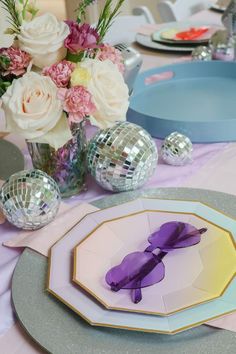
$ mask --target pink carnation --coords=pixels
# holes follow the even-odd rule
[[[94,112],[96,108],[92,101],[92,97],[89,91],[82,86],[76,86],[69,89],[62,88],[58,90],[58,98],[63,101],[63,107],[64,111],[68,113],[68,115],[70,123],[73,122],[81,122],[85,117],[90,115]]]
[[[24,74],[31,61],[31,56],[27,53],[18,48],[12,46],[8,48],[4,48],[0,49],[0,55],[8,57],[10,60],[10,64],[7,68],[5,72],[2,73],[3,77],[4,76],[11,74],[16,75],[14,76],[19,76]]]
[[[121,52],[117,49],[107,44],[103,44],[99,49],[97,53],[96,58],[102,61],[108,59],[112,62],[118,66],[119,71],[123,74],[125,70],[125,68],[123,58]]]
[[[70,80],[71,74],[75,68],[75,64],[65,60],[62,61],[49,67],[47,67],[43,69],[42,74],[46,76],[49,76],[59,88],[64,88],[68,86]]]
[[[70,32],[69,36],[65,39],[64,44],[65,46],[70,52],[75,54],[81,51],[97,48],[98,46],[97,44],[99,40],[99,35],[97,31],[88,24],[84,24],[80,25],[77,22],[68,20],[69,21],[65,21],[70,28]]]

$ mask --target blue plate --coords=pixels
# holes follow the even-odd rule
[[[175,130],[186,135],[194,142],[204,143],[205,142],[211,142],[236,141],[236,62],[210,61],[208,62],[191,62],[166,66],[150,70],[140,74],[136,81],[127,116],[128,121],[138,124],[145,128],[153,137],[164,138]],[[173,77],[169,79],[154,82],[150,85],[145,82],[154,75],[166,73],[164,72],[173,72]]]

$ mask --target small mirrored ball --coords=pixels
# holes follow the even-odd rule
[[[192,52],[191,56],[193,61],[208,61],[212,60],[212,51],[209,47],[205,46],[197,46]]]
[[[191,142],[189,138],[186,136],[177,132],[173,132],[168,136],[165,139],[162,145],[160,154],[164,162],[171,165],[179,166],[187,164],[192,162],[192,155],[193,147]]]
[[[55,181],[45,173],[39,170],[31,169],[33,170],[24,170],[14,174],[4,183],[0,191],[0,205],[7,220],[16,227],[27,230],[35,230],[41,228],[51,222],[56,217],[59,207],[61,199],[59,188]]]

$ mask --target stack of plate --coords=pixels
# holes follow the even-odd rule
[[[191,52],[196,46],[201,45],[207,44],[214,33],[222,27],[216,25],[199,22],[171,22],[169,23],[165,23],[161,25],[158,25],[158,30],[154,31],[150,36],[144,35],[141,33],[136,34],[136,41],[140,44],[146,47],[154,49],[169,51],[176,51]],[[184,32],[187,36],[179,36]],[[199,31],[203,32],[197,36],[196,33],[200,32]],[[195,33],[195,36],[192,35]]]
[[[199,325],[209,320],[236,311],[236,278],[236,251],[235,247],[236,233],[236,221],[216,210],[200,202],[168,200],[142,198],[123,204],[95,212],[84,217],[82,221],[53,246],[51,250],[49,266],[48,291],[74,311],[93,326],[111,327],[169,334],[174,334]],[[201,241],[198,245],[170,252],[164,259],[166,277],[160,282],[152,286],[142,289],[143,298],[140,303],[134,304],[131,300],[129,290],[111,291],[105,280],[105,275],[110,268],[119,264],[126,255],[135,251],[142,251],[148,246],[147,237],[164,223],[171,221],[178,221],[190,223],[198,228],[207,227],[207,233],[202,236]]]

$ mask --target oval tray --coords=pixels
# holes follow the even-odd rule
[[[207,62],[191,62],[171,65],[153,69],[140,74],[136,81],[127,116],[128,121],[141,125],[154,137],[160,138],[164,138],[173,131],[177,131],[186,135],[194,142],[204,143],[211,142],[236,141],[236,114],[235,103],[236,81],[236,62],[209,61]],[[172,71],[173,77],[169,79],[163,79],[164,75]],[[152,81],[153,83],[146,83]]]

